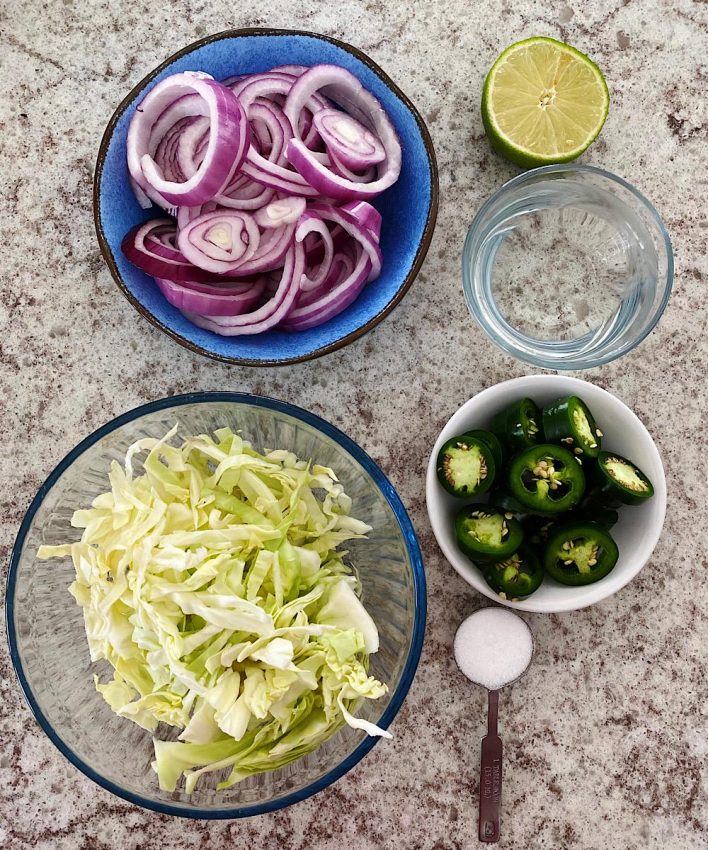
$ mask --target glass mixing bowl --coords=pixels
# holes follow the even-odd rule
[[[591,166],[566,164],[547,166],[522,173],[502,186],[480,209],[469,228],[463,251],[463,288],[470,311],[489,337],[509,354],[538,367],[553,369],[585,369],[609,362],[633,349],[652,331],[666,307],[673,281],[673,256],[669,236],[656,210],[633,186],[613,174]]]
[[[122,462],[128,445],[145,436],[162,436],[178,421],[181,435],[208,433],[224,425],[239,431],[258,448],[287,448],[301,457],[333,468],[353,501],[353,514],[374,527],[368,539],[346,544],[362,584],[364,602],[380,630],[380,651],[371,657],[370,673],[389,685],[389,693],[379,700],[362,702],[359,715],[385,728],[393,721],[412,682],[422,648],[426,611],[425,577],[420,549],[411,522],[394,488],[371,458],[352,440],[324,420],[292,405],[251,395],[234,393],[200,393],[159,400],[124,414],[83,440],[53,471],[33,501],[23,521],[12,555],[6,595],[6,619],[12,660],[26,698],[39,724],[58,748],[81,771],[108,790],[132,802],[163,813],[200,818],[236,818],[274,810],[310,796],[341,777],[369,752],[378,739],[346,727],[310,755],[276,771],[251,777],[226,790],[215,791],[215,781],[188,796],[180,789],[173,793],[161,791],[150,763],[154,756],[151,735],[129,721],[115,715],[94,688],[93,674],[109,671],[108,662],[90,663],[81,610],[67,592],[75,573],[70,559],[37,561],[39,544],[73,542],[79,533],[68,524],[75,508],[86,506],[105,489],[111,460]]]

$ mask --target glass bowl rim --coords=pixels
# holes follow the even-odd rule
[[[463,290],[468,309],[489,339],[507,353],[522,361],[542,368],[566,371],[589,369],[606,364],[628,353],[641,344],[657,325],[665,310],[673,288],[674,272],[673,248],[668,230],[657,210],[644,194],[623,178],[609,171],[593,165],[569,163],[555,163],[521,172],[503,183],[483,204],[474,216],[466,234],[462,255]],[[615,351],[602,355],[562,361],[551,359],[542,354],[527,353],[505,339],[499,337],[496,324],[492,324],[482,317],[481,312],[474,301],[473,294],[476,290],[468,261],[473,254],[473,243],[482,222],[492,206],[512,188],[519,184],[530,181],[539,175],[564,171],[593,174],[619,185],[634,196],[654,220],[666,252],[666,277],[660,302],[656,307],[650,319],[638,335]],[[478,254],[478,246],[474,247],[474,255]]]
[[[40,708],[25,673],[18,649],[14,620],[17,576],[21,552],[37,511],[59,478],[74,462],[100,439],[127,424],[145,415],[174,407],[212,402],[232,402],[251,405],[289,415],[314,428],[331,439],[352,456],[365,470],[388,503],[401,530],[411,566],[415,606],[413,628],[409,650],[399,683],[377,725],[387,728],[396,716],[411,686],[421,655],[425,629],[427,605],[426,582],[421,549],[411,520],[396,490],[374,460],[354,441],[335,426],[318,416],[295,405],[264,396],[238,392],[193,392],[159,399],[137,407],[114,418],[80,441],[56,466],[39,489],[26,512],[13,546],[6,585],[5,611],[6,631],[12,664],[29,708],[42,729],[57,748],[76,768],[99,785],[119,797],[149,810],[180,817],[215,820],[240,818],[271,812],[301,801],[321,791],[348,772],[373,748],[380,738],[367,736],[348,756],[323,776],[306,786],[274,800],[225,809],[191,808],[150,799],[127,790],[101,775],[73,751],[64,741]]]

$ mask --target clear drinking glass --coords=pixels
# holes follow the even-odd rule
[[[425,578],[420,549],[411,523],[395,490],[378,467],[358,445],[324,420],[292,405],[257,396],[235,393],[198,393],[158,400],[109,422],[77,446],[50,475],[30,507],[20,529],[11,560],[6,597],[6,617],[12,661],[27,700],[39,724],[63,754],[85,774],[110,791],[134,803],[164,813],[197,818],[233,818],[263,813],[309,797],[343,775],[379,741],[346,726],[313,752],[279,770],[254,776],[218,792],[215,783],[229,773],[211,775],[191,794],[161,791],[150,763],[154,757],[151,735],[129,721],[114,714],[93,685],[94,672],[105,681],[112,671],[106,661],[91,664],[81,610],[67,592],[75,573],[70,559],[37,561],[35,555],[40,544],[73,542],[79,534],[69,523],[74,508],[85,506],[106,489],[111,460],[122,463],[127,449],[138,438],[162,436],[178,421],[181,435],[208,433],[226,425],[240,432],[258,448],[288,448],[300,456],[334,469],[353,502],[353,514],[373,527],[367,540],[350,541],[346,548],[362,583],[362,599],[379,627],[380,651],[371,657],[370,673],[389,685],[389,692],[381,699],[362,702],[359,715],[386,728],[395,717],[411,684],[421,652],[426,614]],[[156,736],[173,740],[177,730],[160,723]]]
[[[490,338],[511,355],[537,366],[552,369],[585,369],[606,363],[633,349],[650,333],[666,307],[673,281],[673,256],[669,234],[655,209],[634,187],[615,175],[591,166],[569,164],[546,166],[520,174],[502,186],[481,208],[470,226],[463,250],[463,286],[469,309]]]

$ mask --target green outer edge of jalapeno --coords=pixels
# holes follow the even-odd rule
[[[484,576],[485,580],[490,588],[502,598],[514,600],[519,599],[526,598],[535,592],[541,585],[545,574],[542,562],[536,552],[530,547],[523,543],[515,553],[499,562],[485,565]],[[523,561],[530,562],[534,569],[532,574],[534,579],[533,586],[527,592],[516,595],[511,591],[505,590],[504,586],[499,581],[495,581],[495,568],[515,554],[519,555]]]
[[[506,512],[489,503],[481,503],[464,506],[457,514],[455,520],[455,536],[459,547],[472,561],[482,563],[503,560],[513,554],[519,547],[523,540],[523,530],[520,522],[515,518],[510,519],[505,516]],[[461,534],[461,524],[473,511],[482,511],[486,513],[494,513],[504,516],[509,528],[509,533],[503,548],[498,548],[495,552],[484,551],[484,544],[467,543]]]
[[[584,521],[595,522],[608,529],[612,528],[619,520],[619,515],[614,502],[605,498],[602,491],[594,490],[586,494],[579,504],[570,511],[569,517],[576,521]]]
[[[558,512],[548,512],[532,509],[524,505],[512,495],[506,492],[497,491],[490,497],[495,505],[507,511],[511,511],[526,516],[535,516],[541,518],[553,518],[558,516]]]
[[[598,429],[595,418],[586,403],[580,398],[576,396],[569,396],[559,399],[544,407],[542,413],[543,428],[546,441],[550,443],[563,443],[576,454],[581,457],[596,458],[601,450],[601,440],[602,434],[598,434]],[[578,431],[574,419],[574,413],[575,409],[581,409],[585,415],[592,435],[594,446],[588,442],[586,437]]]
[[[539,444],[539,439],[543,439],[541,411],[532,399],[526,397],[510,405],[499,413],[493,418],[490,430],[495,433],[503,444],[507,445],[512,452]],[[529,432],[529,424],[532,419],[538,430],[533,436]]]
[[[561,584],[568,586],[584,586],[595,583],[603,578],[613,570],[619,557],[619,551],[616,543],[607,529],[596,523],[588,522],[571,522],[559,526],[549,537],[544,554],[543,563],[546,573]],[[589,574],[570,574],[558,569],[556,563],[558,549],[566,538],[587,535],[588,533],[598,535],[604,551],[602,556],[610,554],[605,563]]]
[[[563,515],[558,515],[547,517],[533,514],[529,514],[522,519],[522,525],[524,533],[524,545],[528,545],[534,548],[541,559],[548,539],[558,526],[560,521],[563,519]],[[541,529],[548,525],[552,526],[544,537],[541,536]]]
[[[606,497],[627,505],[638,505],[643,503],[654,495],[654,488],[652,483],[643,471],[632,461],[617,453],[604,450],[598,456],[593,472],[601,491]],[[644,494],[626,487],[608,473],[604,465],[608,459],[615,459],[633,468],[639,477],[647,484],[649,488]]]
[[[504,458],[504,449],[502,444],[497,435],[490,431],[481,429],[475,429],[465,432],[465,436],[470,436],[482,441],[488,446],[493,453],[497,471],[498,472],[502,469]]]
[[[552,444],[539,444],[528,448],[518,454],[512,459],[509,469],[507,484],[513,496],[522,504],[527,506],[530,512],[544,512],[536,505],[531,493],[528,494],[528,501],[524,501],[527,490],[519,482],[520,489],[516,493],[515,479],[521,480],[521,473],[526,466],[527,459],[537,452],[540,459],[544,454],[558,457],[570,471],[576,469],[580,476],[576,478],[575,484],[562,500],[555,502],[549,501],[553,506],[552,510],[545,511],[543,515],[557,515],[571,509],[581,500],[585,490],[585,476],[581,465],[576,462],[575,455],[563,447]],[[567,497],[573,496],[572,500]]]
[[[438,479],[446,491],[457,498],[470,498],[487,492],[495,482],[497,471],[493,452],[486,443],[476,438],[465,435],[461,435],[449,439],[444,443],[439,452],[436,463],[436,470]],[[446,450],[455,444],[463,441],[469,445],[475,445],[480,451],[485,461],[487,468],[487,475],[474,490],[461,492],[448,482],[443,470],[443,460]]]

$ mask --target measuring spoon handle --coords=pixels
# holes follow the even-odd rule
[[[488,700],[488,726],[487,735],[482,739],[481,750],[479,813],[479,840],[484,843],[493,843],[498,841],[500,836],[500,808],[502,784],[502,763],[503,747],[501,738],[497,735],[498,691],[489,691]]]

